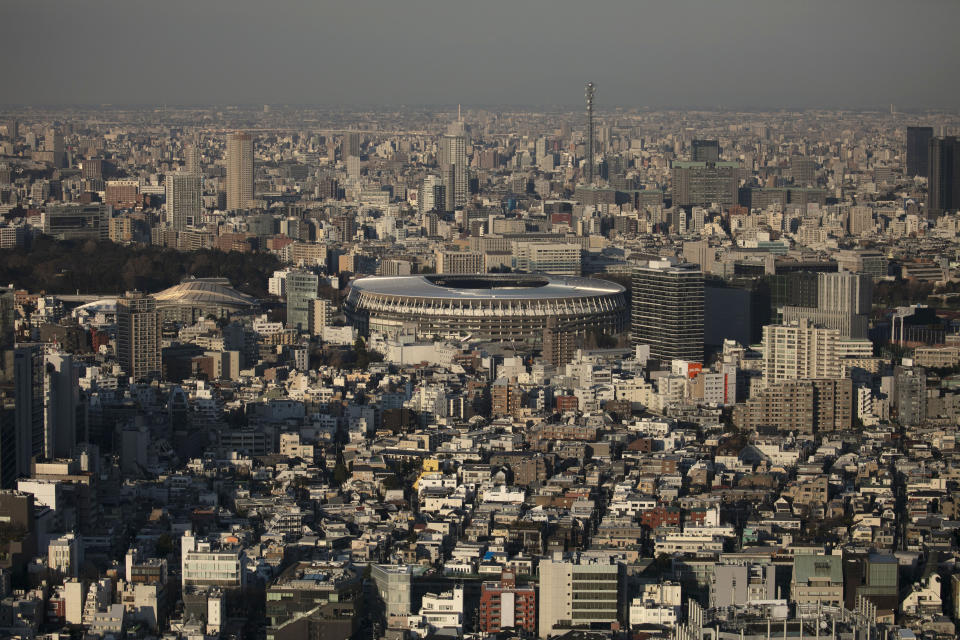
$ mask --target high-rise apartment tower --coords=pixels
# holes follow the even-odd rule
[[[469,182],[466,147],[466,132],[462,121],[458,121],[450,125],[447,132],[441,139],[440,143],[439,162],[442,178],[447,191],[448,211],[450,208],[449,203],[455,208],[463,207],[467,203],[469,192]]]
[[[227,190],[227,209],[231,211],[252,208],[254,197],[254,167],[253,144],[252,136],[248,133],[237,132],[227,135]]]
[[[122,369],[126,375],[137,380],[161,377],[161,331],[160,318],[154,297],[138,292],[129,292],[117,301],[117,345],[118,359]]]
[[[165,206],[165,219],[175,230],[181,231],[200,222],[202,206],[201,181],[199,175],[183,172],[166,175],[165,180],[166,201]]]

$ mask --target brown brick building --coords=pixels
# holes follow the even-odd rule
[[[530,633],[536,632],[536,616],[537,602],[535,589],[531,586],[517,586],[513,572],[503,571],[500,581],[490,581],[482,583],[479,607],[479,630],[484,633],[498,633],[505,629],[522,629]]]
[[[734,424],[741,429],[754,430],[764,427],[774,427],[781,431],[811,434],[815,432],[849,429],[852,425],[853,407],[853,384],[851,379],[816,379],[785,382],[770,386],[745,403],[736,407],[733,413]]]

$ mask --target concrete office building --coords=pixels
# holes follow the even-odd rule
[[[849,208],[847,216],[847,234],[854,236],[859,236],[865,233],[873,231],[876,226],[873,215],[873,208],[863,205],[856,205]]]
[[[321,607],[330,634],[322,637],[332,637],[349,638],[358,625],[357,606],[362,599],[360,571],[345,563],[300,561],[291,565],[267,587],[266,604],[266,616],[274,629],[288,624],[291,620]]]
[[[65,577],[78,577],[83,555],[83,542],[75,533],[68,533],[60,537],[50,541],[48,549],[48,567],[53,571]]]
[[[738,203],[738,180],[739,164],[735,162],[685,162],[675,161],[672,166],[673,206],[709,206],[714,203],[725,207]]]
[[[865,249],[866,250],[841,250],[836,253],[836,258],[839,270],[865,275],[875,280],[887,276],[889,260],[878,250]]]
[[[112,208],[109,204],[65,204],[48,206],[41,216],[43,233],[59,240],[109,240],[109,223],[112,216]]]
[[[691,144],[691,152],[690,156],[692,162],[718,162],[720,159],[721,151],[718,139],[714,140],[694,139]]]
[[[647,265],[635,268],[632,280],[633,297],[632,302],[632,343],[649,345],[651,357],[667,362],[677,359],[699,362],[703,360],[704,287],[702,271],[695,265],[685,263],[677,264],[664,260],[650,261]]]
[[[412,587],[413,567],[409,565],[394,565],[372,564],[371,569],[371,577],[374,581],[381,606],[379,613],[382,621],[387,621],[392,617],[402,617],[410,614],[412,605]]]
[[[899,604],[899,570],[897,557],[890,553],[866,553],[845,551],[843,557],[843,565],[845,589],[845,607],[855,611],[858,597],[871,600],[879,609],[896,609]]]
[[[783,323],[791,323],[805,320],[819,327],[836,329],[841,337],[847,339],[862,340],[867,338],[872,300],[873,282],[871,277],[865,274],[839,272],[837,273],[817,273],[816,306],[786,306],[782,308]]]
[[[791,583],[791,599],[799,605],[843,606],[843,587],[844,589],[842,558],[838,555],[809,555],[796,555],[793,570],[793,577]]]
[[[64,168],[68,165],[66,161],[67,157],[65,150],[65,143],[63,134],[55,128],[50,128],[45,135],[44,144],[45,159],[52,164],[56,168]]]
[[[562,633],[566,630],[574,628],[590,628],[594,625],[601,625],[608,628],[617,625],[620,601],[621,573],[619,564],[585,563],[546,559],[539,562],[540,583],[538,636],[542,638]]]
[[[141,202],[139,181],[135,179],[123,179],[119,180],[110,180],[106,182],[104,203],[119,209],[135,208]]]
[[[771,564],[717,564],[714,568],[710,588],[710,607],[744,606],[752,602],[775,600],[776,594],[775,566]]]
[[[809,186],[815,184],[816,178],[816,162],[811,158],[800,156],[792,156],[790,163],[790,173],[795,185],[800,186]]]
[[[156,301],[153,297],[139,292],[129,292],[117,300],[117,352],[120,365],[126,375],[137,380],[155,378],[161,376],[161,323]]]
[[[837,273],[818,273],[818,308],[827,311],[833,311],[854,314],[869,314],[872,306],[872,300],[873,284],[871,279],[861,274],[839,272]]]
[[[15,375],[14,292],[12,288],[0,288],[0,489],[8,489],[15,486],[18,473],[17,449],[16,394]]]
[[[228,134],[226,152],[226,189],[227,209],[231,211],[247,209],[253,207],[254,193],[254,167],[253,140],[250,134],[239,132]]]

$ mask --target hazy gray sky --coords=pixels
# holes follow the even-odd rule
[[[646,2],[639,0],[351,0],[0,0],[0,59],[5,63],[0,103],[78,103],[157,104],[243,103],[352,104],[579,105],[586,80],[597,82],[599,106],[851,107],[896,105],[902,108],[960,108],[960,3],[956,0],[669,0]]]

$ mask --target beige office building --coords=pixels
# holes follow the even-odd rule
[[[484,256],[481,252],[471,251],[458,252],[452,251],[438,251],[436,254],[436,271],[440,274],[475,274],[484,272]]]

